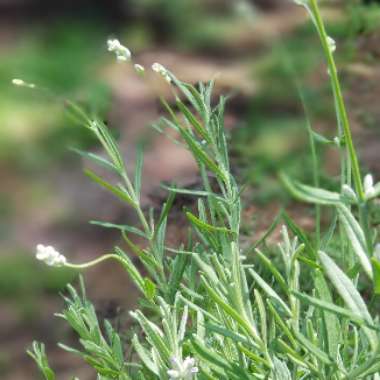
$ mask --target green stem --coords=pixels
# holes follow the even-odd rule
[[[67,263],[63,266],[70,268],[75,269],[86,269],[96,265],[104,261],[111,259],[113,259],[120,262],[120,263],[124,263],[123,259],[119,256],[115,254],[107,254],[86,263],[80,264],[78,264]]]
[[[336,103],[338,123],[342,124],[347,152],[351,162],[353,179],[357,193],[361,201],[365,201],[365,195],[362,183],[360,169],[356,151],[354,146],[350,127],[347,113],[341,89],[334,57],[328,42],[328,37],[320,12],[318,5],[317,0],[310,0],[309,2],[312,15],[314,21],[319,34],[320,38],[327,60],[328,67]]]

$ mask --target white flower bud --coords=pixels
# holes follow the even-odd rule
[[[135,63],[134,68],[137,73],[137,74],[142,75],[144,75],[145,71],[145,69],[142,65],[138,64],[136,64]]]
[[[12,84],[16,86],[23,87],[34,88],[36,87],[35,84],[31,83],[28,83],[21,79],[15,78],[13,79],[12,80]]]
[[[131,53],[129,49],[120,43],[118,39],[109,39],[107,42],[108,51],[116,53],[116,57],[118,61],[129,61],[131,58]]]
[[[58,267],[63,266],[66,264],[66,260],[65,256],[61,255],[54,247],[50,246],[45,246],[41,244],[38,244],[36,250],[37,248],[36,257],[37,259],[44,262],[48,265],[50,266],[54,266]]]
[[[375,194],[374,182],[373,177],[371,174],[367,174],[364,179],[363,183],[365,195],[367,199],[373,197]]]
[[[334,53],[336,50],[336,43],[334,39],[328,36],[327,38],[328,46],[330,50],[331,53]]]
[[[184,358],[186,359],[182,361],[179,357],[172,357],[171,360],[173,368],[167,371],[167,373],[171,380],[177,380],[175,379],[184,380],[191,380],[194,374],[198,373],[199,370],[197,366],[195,366],[195,359],[190,357]]]
[[[337,136],[335,136],[333,140],[334,144],[339,148],[341,147],[341,139]]]
[[[171,78],[168,71],[162,64],[158,63],[154,63],[152,66],[152,70],[158,73],[169,83],[171,83]]]

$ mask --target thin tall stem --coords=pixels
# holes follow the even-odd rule
[[[326,56],[328,67],[336,103],[338,123],[342,124],[344,135],[344,142],[347,148],[347,152],[351,163],[353,179],[356,190],[360,200],[365,202],[365,195],[361,178],[361,174],[358,160],[352,137],[348,116],[345,105],[344,99],[342,93],[335,62],[331,48],[329,45],[329,40],[320,12],[318,5],[317,0],[310,0],[310,9]]]

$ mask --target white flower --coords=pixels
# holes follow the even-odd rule
[[[16,78],[12,80],[12,83],[17,86],[21,86],[25,85],[25,83],[22,79],[18,79]]]
[[[47,265],[52,266],[57,266],[55,267],[64,266],[66,263],[66,258],[55,249],[54,247],[50,246],[45,246],[41,244],[37,244],[37,249],[36,258],[41,261],[44,261]]]
[[[177,357],[172,357],[171,360],[173,368],[167,371],[167,373],[170,378],[170,380],[177,380],[175,379],[184,380],[190,380],[192,379],[194,374],[199,372],[198,371],[198,367],[195,366],[195,359],[190,357],[185,358],[185,360],[183,361]]]
[[[144,66],[143,66],[139,64],[135,64],[134,67],[135,71],[140,75],[143,75],[145,73],[145,69]]]
[[[328,36],[327,37],[327,41],[329,49],[331,53],[334,53],[336,49],[336,43],[334,39]]]
[[[171,82],[171,78],[168,71],[162,64],[158,63],[154,63],[152,66],[152,70],[158,73],[169,83]]]
[[[15,78],[13,79],[12,80],[12,84],[16,86],[24,87],[35,88],[35,84],[31,83],[28,83],[21,79]]]
[[[158,73],[160,73],[164,71],[166,72],[166,70],[164,66],[159,63],[158,64],[157,62],[152,64],[152,70]]]
[[[108,51],[116,53],[116,57],[118,61],[129,61],[131,58],[131,53],[129,49],[120,43],[118,39],[110,39],[107,41]]]
[[[373,177],[371,174],[367,174],[364,179],[363,183],[365,195],[367,199],[373,197],[375,194],[374,182]]]

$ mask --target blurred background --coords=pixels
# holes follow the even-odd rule
[[[146,79],[139,78],[128,64],[118,64],[113,56],[106,51],[106,38],[116,37],[132,51],[136,62],[148,67],[154,62],[160,62],[185,81],[194,82],[216,78],[216,94],[230,94],[226,117],[233,168],[240,182],[248,185],[244,195],[244,238],[247,243],[262,234],[284,204],[302,227],[311,230],[313,221],[312,210],[292,201],[280,184],[277,174],[280,169],[306,182],[311,182],[310,159],[304,109],[300,100],[301,92],[313,128],[330,139],[335,136],[336,126],[327,74],[318,40],[303,9],[286,0],[115,0],[111,1],[71,0],[60,1],[36,0],[0,0],[0,378],[7,380],[39,379],[39,375],[25,352],[34,338],[46,342],[52,365],[63,380],[75,375],[82,380],[95,379],[87,365],[57,348],[56,341],[71,343],[76,338],[54,314],[62,309],[60,294],[68,282],[75,281],[77,274],[70,271],[47,268],[34,260],[36,243],[51,244],[76,263],[99,256],[120,242],[119,232],[89,224],[90,219],[115,223],[133,223],[134,217],[126,207],[94,185],[82,173],[88,164],[73,149],[99,150],[98,144],[86,130],[69,119],[64,111],[65,99],[75,100],[106,121],[119,141],[128,166],[132,169],[136,144],[142,141],[146,151],[143,193],[146,206],[159,205],[165,195],[159,187],[160,181],[175,181],[184,186],[197,186],[196,166],[189,155],[148,127],[162,111],[157,98],[158,93],[171,98],[168,86],[147,70]],[[380,8],[376,1],[323,1],[323,14],[327,22],[329,34],[338,42],[336,54],[356,142],[366,171],[371,171],[378,181],[380,170],[379,109],[380,83]],[[136,293],[125,274],[115,265],[105,264],[86,272],[86,281],[89,297],[93,300],[100,317],[125,326],[125,312],[136,306]],[[337,157],[329,145],[318,145],[322,158],[322,182],[325,187],[335,188],[331,176],[337,175]],[[180,215],[185,199],[178,199],[168,234],[173,244],[186,235],[185,224]],[[10,83],[15,77],[38,85],[39,89],[17,88]]]

